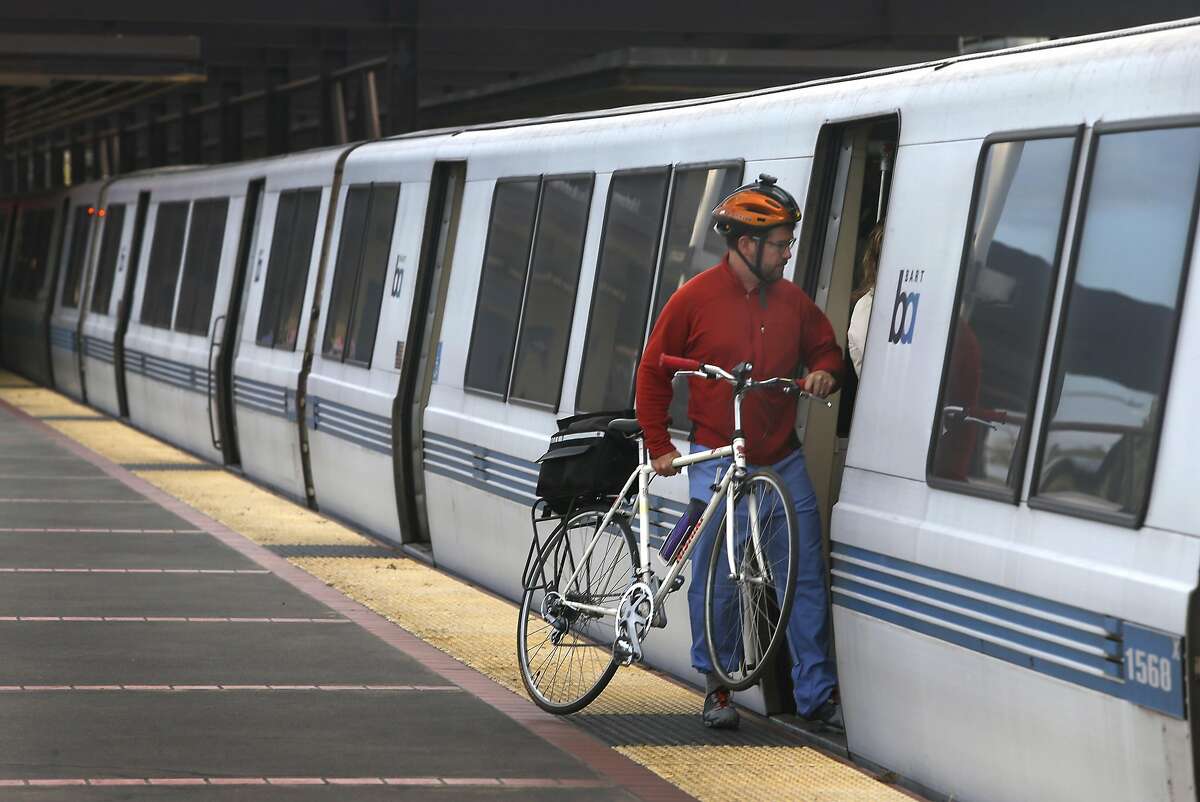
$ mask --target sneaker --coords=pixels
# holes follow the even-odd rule
[[[820,724],[829,729],[833,730],[844,731],[844,718],[840,704],[832,699],[825,702],[806,718],[809,722]]]
[[[737,729],[739,725],[740,715],[732,704],[730,692],[724,688],[719,688],[707,694],[705,698],[702,715],[702,720],[705,726],[716,729]]]

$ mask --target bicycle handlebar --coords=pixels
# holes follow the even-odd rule
[[[703,364],[697,360],[664,354],[660,354],[659,367],[681,373],[687,373],[708,379],[722,379],[733,382],[740,381],[732,373],[714,365]],[[811,398],[823,404],[828,408],[832,407],[832,401],[815,396],[802,389],[798,381],[783,377],[774,378],[758,381],[747,379],[746,389],[751,389],[755,387],[774,388],[789,394],[794,393]],[[746,362],[738,369],[745,368],[747,375],[750,367]]]
[[[685,371],[694,372],[701,370],[702,364],[697,360],[663,354],[660,354],[659,365],[663,368],[678,371]]]

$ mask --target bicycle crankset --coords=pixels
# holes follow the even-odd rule
[[[641,643],[645,637],[654,614],[654,604],[652,591],[648,585],[642,582],[637,582],[630,586],[621,598],[616,619],[616,639],[614,645],[614,653],[625,666],[635,662],[640,662],[643,658]]]

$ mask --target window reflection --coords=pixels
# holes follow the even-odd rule
[[[82,205],[75,208],[68,255],[66,260],[67,270],[60,298],[61,305],[65,308],[78,308],[80,299],[81,280],[87,248],[88,233],[92,226],[92,218],[88,213],[88,206]]]
[[[170,327],[174,310],[176,285],[182,261],[185,230],[190,203],[184,201],[160,204],[157,210],[144,290],[140,321],[145,325],[164,328]]]
[[[1096,140],[1094,162],[1074,275],[1064,319],[1040,465],[1038,496],[1092,511],[1136,518],[1145,510],[1153,455],[1157,445],[1162,398],[1178,315],[1183,269],[1187,259],[1189,226],[1195,215],[1195,194],[1200,166],[1200,127],[1101,134]]]
[[[91,303],[91,312],[107,315],[109,308],[123,228],[125,205],[121,204],[109,207],[100,229],[101,245]]]
[[[606,217],[602,249],[599,259],[582,367],[582,377],[576,405],[577,409],[590,411],[626,408],[632,402],[635,373],[643,344],[660,234],[662,228],[667,171],[614,174]]]
[[[341,361],[346,353],[347,334],[356,280],[363,249],[363,243],[371,192],[369,184],[349,187],[339,239],[339,247],[328,311],[322,351],[325,357]]]
[[[174,330],[203,336],[208,334],[214,296],[219,271],[229,199],[210,199],[195,202],[189,227],[186,251],[174,323]]]
[[[1025,460],[1031,406],[1040,371],[1046,313],[1052,297],[1061,228],[1074,161],[1075,137],[999,142],[988,146],[981,176],[963,273],[959,306],[953,328],[936,429],[931,475],[999,492],[1016,492]]]
[[[651,328],[671,295],[690,279],[721,261],[727,249],[723,238],[713,229],[711,211],[718,203],[735,189],[741,176],[741,164],[721,167],[676,170],[671,197],[671,205],[663,257],[655,294],[655,303]],[[688,426],[688,379],[676,379],[669,414],[674,429],[683,430]]]
[[[346,361],[369,367],[373,355],[393,233],[400,189],[398,184],[377,184],[372,187],[371,204],[365,231],[365,242],[348,329],[351,333],[345,356]]]
[[[465,383],[467,387],[503,395],[507,389],[518,322],[524,290],[538,194],[539,179],[498,182],[496,186],[472,334]]]
[[[583,178],[545,180],[525,301],[511,391],[513,397],[557,407],[562,383],[590,203],[593,178],[588,176]]]

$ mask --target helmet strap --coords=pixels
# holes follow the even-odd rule
[[[759,280],[761,287],[774,282],[776,278],[767,278],[764,274],[762,268],[762,260],[765,247],[765,237],[751,237],[757,244],[755,259],[753,264],[743,258],[747,266],[751,271]]]

